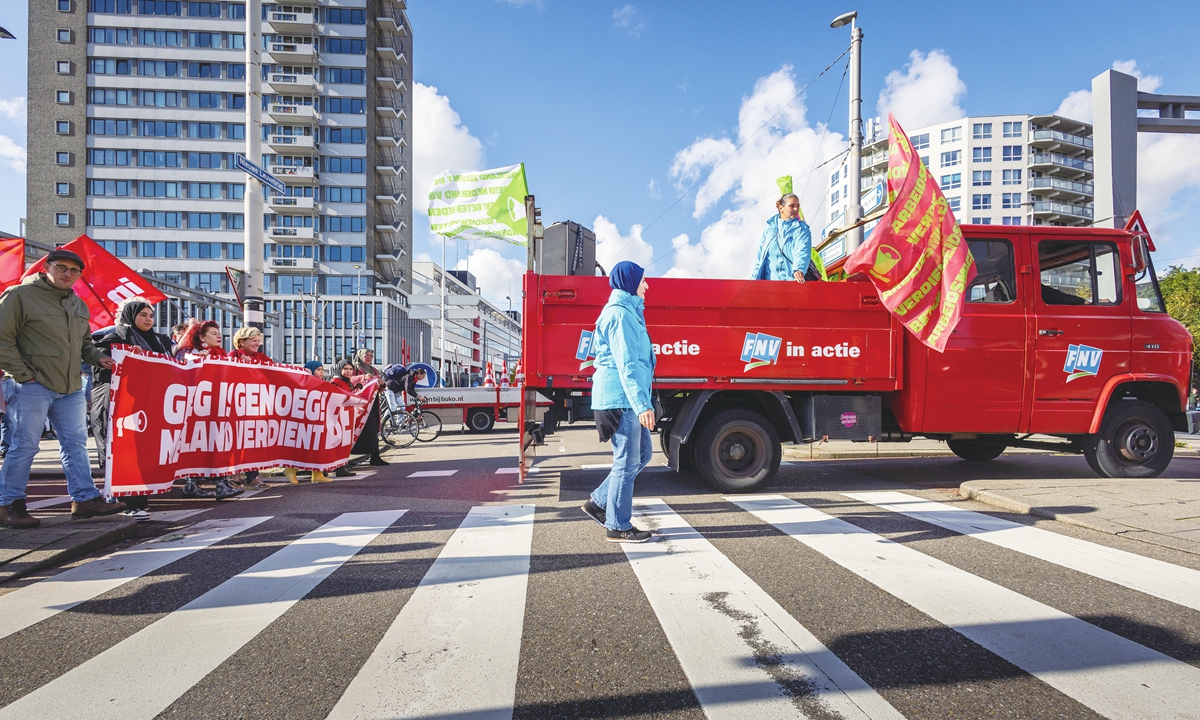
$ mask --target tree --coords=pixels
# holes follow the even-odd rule
[[[1193,357],[1200,358],[1200,269],[1186,269],[1178,264],[1169,268],[1167,272],[1160,280],[1160,287],[1169,315],[1185,326],[1193,336]]]

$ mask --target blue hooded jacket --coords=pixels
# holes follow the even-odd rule
[[[652,409],[651,388],[654,366],[656,361],[644,317],[644,300],[621,289],[614,289],[596,322],[593,346],[595,355],[592,394],[592,408],[598,410],[615,409],[632,410],[639,414]]]
[[[768,220],[759,245],[757,255],[751,270],[750,279],[788,281],[793,280],[795,272],[806,273],[810,262],[812,249],[811,232],[806,222],[798,219],[783,220],[776,214]]]

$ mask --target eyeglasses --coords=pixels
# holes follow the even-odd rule
[[[52,262],[47,264],[59,272],[65,274],[75,276],[81,274],[82,270],[83,269],[71,266],[67,266],[59,263]]]

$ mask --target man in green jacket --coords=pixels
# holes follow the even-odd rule
[[[41,522],[27,513],[25,495],[30,470],[47,418],[58,435],[61,459],[72,504],[72,517],[81,518],[112,514],[126,509],[122,503],[106,503],[93,483],[86,442],[87,403],[79,369],[80,361],[112,370],[113,360],[93,347],[89,326],[90,312],[86,303],[71,290],[85,267],[81,258],[73,252],[59,249],[48,253],[44,270],[0,294],[0,367],[7,369],[19,387],[9,406],[13,430],[13,442],[0,470],[0,524],[16,528],[36,527]]]

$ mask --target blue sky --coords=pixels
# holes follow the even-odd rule
[[[799,178],[843,148],[847,123],[844,59],[793,100],[794,96],[848,46],[849,29],[832,30],[827,23],[851,4],[816,2],[639,2],[563,0],[412,0],[407,11],[413,26],[415,251],[440,259],[440,246],[428,233],[420,185],[442,170],[524,163],[546,221],[573,219],[598,229],[602,252],[651,263],[651,274],[741,274],[764,218],[774,209],[766,198],[777,175],[789,172]],[[1200,49],[1193,37],[1200,20],[1200,2],[1091,2],[1085,11],[1077,3],[1012,1],[1005,3],[861,3],[857,7],[865,34],[863,77],[864,115],[873,115],[891,74],[893,104],[910,110],[900,121],[909,127],[966,114],[1054,112],[1071,93],[1089,88],[1091,78],[1119,61],[1141,73],[1144,84],[1165,93],[1200,94]],[[1142,154],[1141,203],[1164,259],[1200,254],[1196,228],[1200,215],[1200,138],[1155,136]],[[0,23],[21,39],[0,44],[0,137],[0,207],[0,229],[15,233],[24,206],[24,177],[17,169],[24,133],[25,3],[0,2]],[[503,298],[523,260],[523,248],[450,244],[450,265],[468,257],[488,296]],[[827,170],[819,169],[801,200],[816,226]]]

